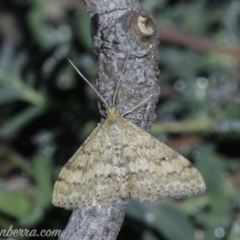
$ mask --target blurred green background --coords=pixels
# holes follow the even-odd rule
[[[240,240],[240,58],[240,0],[141,0],[143,7],[152,14],[160,30],[159,60],[161,95],[156,111],[157,118],[152,128],[152,134],[190,159],[203,175],[207,186],[206,194],[179,202],[167,202],[163,205],[158,203],[150,204],[131,200],[118,240],[211,240],[215,239]],[[70,58],[88,78],[94,81],[97,75],[97,59],[92,52],[90,38],[89,18],[83,2],[79,0],[9,0],[0,2],[0,229],[19,228],[35,229],[39,232],[43,229],[64,229],[71,212],[51,206],[51,194],[54,180],[63,165],[95,127],[100,118],[96,102],[96,96],[77,75],[66,59]],[[31,239],[25,236],[20,239]]]

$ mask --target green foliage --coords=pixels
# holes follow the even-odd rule
[[[239,149],[240,143],[239,71],[240,51],[239,45],[240,33],[240,6],[237,0],[224,1],[196,0],[183,1],[151,0],[140,1],[146,10],[151,12],[160,30],[159,58],[161,95],[156,112],[157,118],[152,129],[152,134],[189,158],[202,174],[206,182],[207,190],[205,194],[179,202],[170,202],[150,204],[133,201],[129,204],[125,221],[118,239],[167,240],[212,240],[216,239],[235,240],[240,239],[240,222],[239,218],[240,200],[240,153]],[[51,204],[51,195],[53,183],[61,167],[90,133],[100,118],[96,102],[96,98],[67,62],[67,58],[71,59],[89,79],[95,79],[98,71],[96,59],[91,52],[89,17],[79,0],[79,5],[74,1],[32,1],[28,0],[20,1],[8,0],[0,3],[0,130],[0,228],[6,229],[12,225],[16,228],[54,229],[58,226],[65,227],[67,216],[65,211],[54,208]]]
[[[25,191],[6,191],[1,190],[0,193],[0,209],[3,213],[8,215],[12,217],[16,217],[17,218],[22,217],[28,213],[31,207],[31,201],[30,203],[29,198],[27,195]]]

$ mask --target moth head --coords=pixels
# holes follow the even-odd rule
[[[115,106],[111,106],[107,108],[107,114],[108,118],[110,116],[119,116],[120,115]]]

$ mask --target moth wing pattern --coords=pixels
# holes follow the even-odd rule
[[[105,205],[114,200],[120,195],[120,187],[117,181],[112,164],[112,157],[113,155],[111,143],[105,133],[104,123],[98,126],[85,141],[81,147],[77,151],[69,160],[62,169],[56,182],[55,182],[52,200],[53,205],[67,209],[75,209],[85,205],[86,206],[91,206],[95,205],[98,206]]]
[[[122,143],[125,147],[123,150],[123,158],[127,158],[129,170],[128,181],[128,191],[131,197],[137,198],[141,200],[153,201],[168,198],[180,199],[196,195],[204,192],[206,188],[203,178],[197,169],[184,157],[135,125],[122,119],[122,138],[124,142]]]

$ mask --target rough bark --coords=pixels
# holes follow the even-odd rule
[[[110,106],[112,103],[113,95],[120,77],[121,79],[115,104],[120,113],[124,113],[132,109],[140,103],[148,98],[147,102],[125,116],[124,117],[148,132],[155,117],[154,112],[160,93],[158,82],[158,75],[157,46],[158,42],[157,37],[157,29],[155,24],[151,18],[141,7],[138,0],[85,0],[86,6],[91,19],[92,43],[94,51],[98,54],[99,68],[97,83],[98,90]],[[103,240],[114,240],[117,236],[122,224],[129,198],[125,199],[119,198],[110,205],[105,207],[99,208],[93,207],[89,209],[82,208],[74,210],[67,226],[60,239]],[[103,119],[106,115],[106,107],[103,103],[99,102],[99,106]]]

